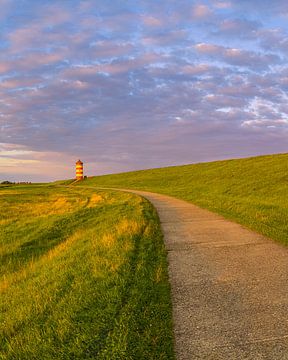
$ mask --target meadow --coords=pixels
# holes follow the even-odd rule
[[[0,186],[0,359],[42,360],[49,359],[174,359],[173,348],[170,291],[168,280],[166,255],[158,217],[152,205],[139,196],[119,192],[50,185]]]
[[[113,187],[145,190],[169,195],[186,200],[220,214],[258,232],[284,244],[288,245],[288,203],[287,199],[288,189],[288,154],[273,155],[196,164],[138,171],[119,174],[91,177],[86,180],[81,184],[86,186]]]

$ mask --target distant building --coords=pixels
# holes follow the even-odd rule
[[[83,162],[80,160],[79,159],[76,163],[76,180],[82,180],[84,178],[83,173]]]

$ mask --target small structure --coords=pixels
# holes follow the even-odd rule
[[[82,180],[84,178],[83,173],[83,162],[80,160],[79,159],[76,163],[76,180]]]

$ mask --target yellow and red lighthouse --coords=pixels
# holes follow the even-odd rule
[[[79,159],[76,163],[76,179],[78,180],[82,180],[84,178],[83,175],[83,162],[80,160]]]

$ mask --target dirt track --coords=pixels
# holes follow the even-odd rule
[[[162,195],[144,192],[132,191],[144,196],[153,203],[159,213],[168,252],[169,270],[172,292],[175,345],[177,358],[190,360],[199,359],[249,359],[253,360],[262,359],[272,360],[277,359],[288,359],[288,249],[219,216],[183,201]]]

